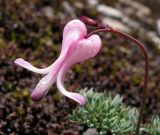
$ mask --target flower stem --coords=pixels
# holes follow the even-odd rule
[[[108,24],[106,28],[100,28],[88,34],[87,37],[92,36],[90,35],[95,34],[101,32],[109,32],[114,33],[126,39],[128,39],[133,42],[139,47],[140,47],[140,48],[144,55],[145,65],[145,69],[144,82],[143,86],[144,85],[142,98],[141,103],[139,114],[139,117],[137,122],[135,135],[139,135],[139,129],[143,118],[143,114],[145,107],[145,103],[147,96],[147,87],[148,83],[149,69],[149,63],[148,52],[146,48],[145,48],[143,44],[134,38],[127,34],[113,29],[109,26],[108,27]]]
[[[130,40],[136,44],[138,46],[139,46],[142,51],[144,55],[145,65],[145,73],[144,78],[144,82],[143,86],[144,85],[142,98],[140,110],[139,115],[138,121],[137,123],[135,135],[139,135],[139,129],[143,118],[143,114],[145,107],[145,103],[147,96],[147,88],[148,84],[149,68],[149,63],[148,52],[147,50],[142,43],[137,40],[129,35],[115,30],[112,30],[110,31],[121,36]]]

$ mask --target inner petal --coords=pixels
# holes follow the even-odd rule
[[[85,98],[81,95],[77,93],[67,91],[64,87],[64,79],[65,75],[69,68],[69,65],[65,65],[67,64],[63,65],[63,66],[59,72],[57,78],[57,86],[61,93],[66,96],[72,99],[77,102],[81,105],[84,105],[86,102]]]
[[[56,77],[54,77],[49,74],[47,75],[40,80],[38,84],[37,84],[35,89],[32,91],[31,96],[31,97],[33,101],[37,101],[44,97],[48,92],[52,85],[55,83]]]

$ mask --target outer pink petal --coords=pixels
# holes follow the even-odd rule
[[[50,66],[46,68],[40,69],[41,68],[37,68],[32,65],[28,62],[21,58],[16,59],[14,62],[16,64],[24,68],[36,73],[43,74],[48,74],[51,70],[51,69],[55,70],[53,69],[58,65],[56,64],[61,64],[64,60],[68,53],[69,49],[70,48],[82,38],[84,38],[87,32],[87,30],[84,24],[84,23],[79,20],[75,19],[77,20],[73,20],[66,24],[65,29],[64,27],[63,37],[61,53],[58,59]]]
[[[59,72],[57,78],[57,86],[61,92],[61,93],[70,98],[74,100],[80,104],[80,105],[84,105],[86,102],[84,97],[77,93],[69,92],[65,89],[63,83],[65,75],[68,69],[74,64],[78,62],[80,62],[93,57],[98,53],[101,47],[101,41],[98,35],[93,35],[87,39],[84,39],[80,40],[78,44],[72,48],[70,50],[68,56],[65,60],[65,64],[64,62],[63,66]]]
[[[92,58],[97,55],[97,54],[101,48],[102,44],[101,40],[99,36],[95,34],[95,35],[90,36],[88,39],[83,39],[79,41],[77,45],[71,48],[69,52],[70,52],[67,59],[67,62],[73,64],[86,60],[90,58]]]
[[[70,49],[71,48],[79,42],[79,40],[83,39],[86,35],[87,34],[87,30],[85,24],[79,20],[77,19],[75,20],[73,20],[66,24],[66,25],[63,32],[63,39],[61,51],[60,57],[67,57],[65,56],[69,53],[68,52]]]

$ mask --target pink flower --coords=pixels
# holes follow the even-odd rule
[[[66,24],[66,25],[63,32],[63,38],[61,51],[60,55],[56,61],[53,64],[46,68],[42,69],[37,68],[33,66],[28,62],[24,60],[21,58],[19,58],[15,60],[15,64],[27,69],[36,73],[42,74],[46,74],[39,82],[34,90],[32,91],[31,96],[34,101],[40,100],[43,97],[47,94],[49,90],[56,81],[57,85],[57,86],[61,93],[66,96],[74,100],[80,104],[80,105],[84,105],[86,102],[84,97],[77,93],[70,92],[65,89],[64,86],[64,78],[66,73],[69,69],[73,65],[79,62],[86,60],[95,56],[99,51],[101,47],[101,40],[99,36],[97,35],[93,35],[87,38],[84,37],[87,35],[87,30],[84,24],[84,23],[77,19],[73,20]]]

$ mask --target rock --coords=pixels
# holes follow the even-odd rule
[[[114,18],[121,19],[123,16],[122,12],[121,12],[118,10],[112,7],[104,5],[105,4],[101,4],[97,6],[97,11],[105,15],[105,16],[109,16]]]
[[[98,5],[98,0],[87,0],[87,2],[90,6],[94,6]]]
[[[154,43],[159,51],[160,49],[160,39],[156,33],[152,31],[148,31],[150,32],[147,32],[148,39],[149,37],[151,41],[154,42]]]
[[[67,10],[65,11],[69,13],[72,18],[77,18],[73,7],[67,2],[69,1],[63,1],[63,3],[62,3],[65,10]]]
[[[75,4],[75,7],[81,10],[84,8],[84,4],[79,1],[75,1],[74,6]]]
[[[139,16],[140,16],[147,15],[145,16],[150,15],[151,11],[148,7],[140,3],[133,0],[119,0],[120,2],[124,4],[132,7],[136,12]]]
[[[95,128],[90,128],[86,130],[83,134],[84,135],[99,135],[99,134]]]
[[[54,19],[54,12],[52,7],[48,6],[42,9],[43,14],[49,19],[52,20]]]
[[[78,132],[83,132],[85,129],[86,128],[82,125],[79,125],[77,128]]]
[[[139,37],[143,39],[144,38],[146,38],[150,41],[154,43],[153,45],[156,46],[154,47],[160,51],[160,38],[155,31],[147,31],[144,29],[140,29],[139,33]]]
[[[158,19],[157,22],[157,30],[160,37],[160,19]]]
[[[130,28],[128,27],[120,21],[112,18],[103,18],[102,20],[103,24],[107,24],[112,27],[118,30],[129,33],[131,32]]]
[[[126,16],[126,18],[125,16],[122,20],[123,23],[127,25],[127,26],[131,28],[136,29],[136,30],[141,28],[140,23],[139,23],[133,19],[130,18]]]

